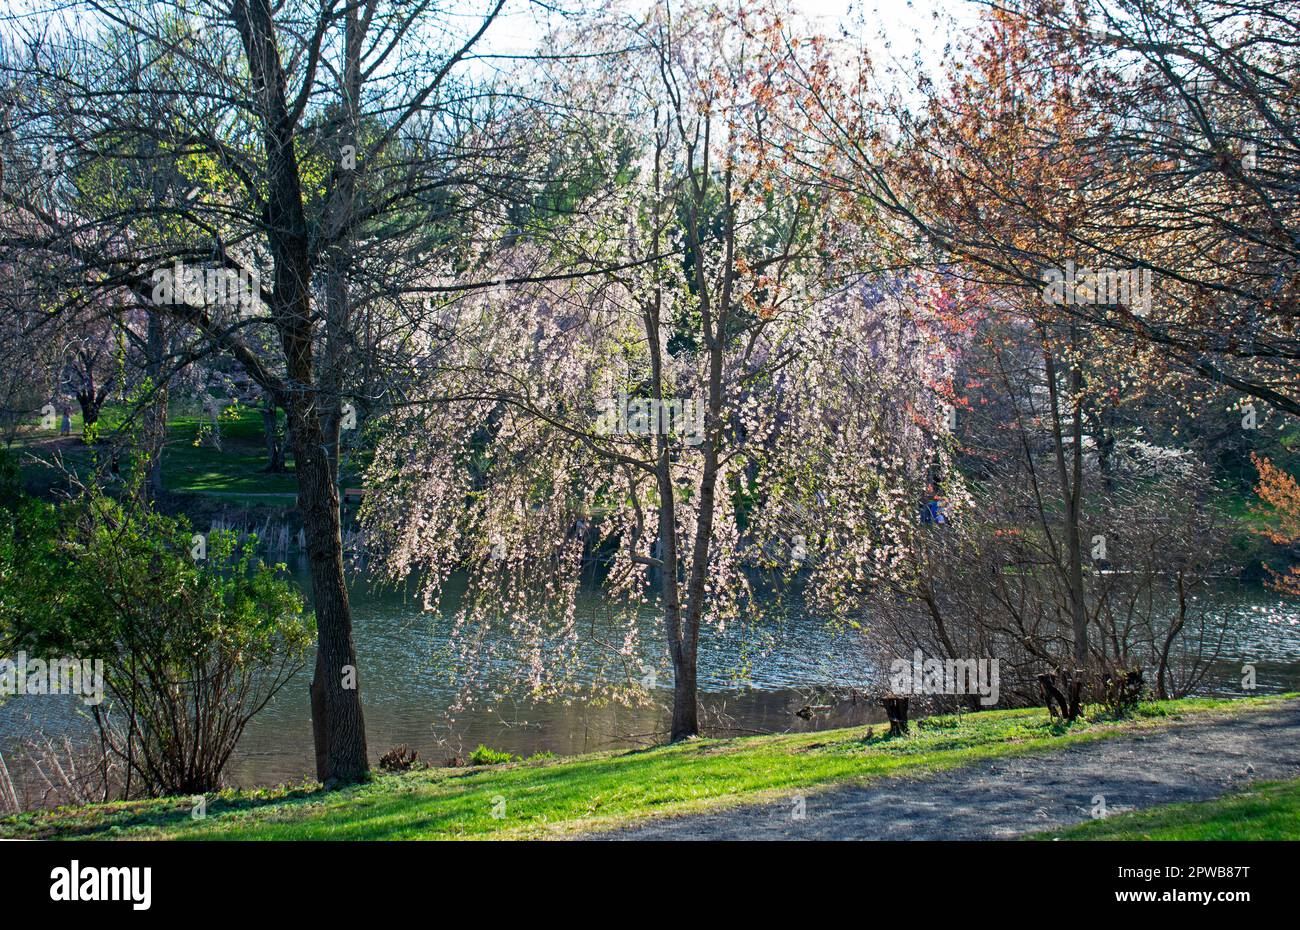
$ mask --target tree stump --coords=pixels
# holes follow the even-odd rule
[[[1122,668],[1107,672],[1102,676],[1103,699],[1109,710],[1117,716],[1127,712],[1140,702],[1145,689],[1144,673],[1139,666],[1129,669]]]
[[[890,725],[890,737],[905,736],[908,732],[908,700],[907,696],[887,695],[881,699],[881,704],[885,709]]]
[[[1063,670],[1039,674],[1037,678],[1041,696],[1052,718],[1059,718],[1071,722],[1079,716],[1081,709],[1081,698],[1083,679],[1083,671],[1078,669],[1069,674]]]

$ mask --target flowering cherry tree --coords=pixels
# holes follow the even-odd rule
[[[953,357],[940,332],[950,308],[936,283],[894,277],[844,282],[834,274],[836,231],[814,173],[789,156],[776,73],[790,35],[780,18],[659,9],[643,22],[592,31],[603,47],[638,51],[595,59],[625,75],[608,130],[611,160],[631,150],[628,167],[546,243],[519,241],[489,258],[478,273],[501,284],[451,304],[425,334],[422,389],[382,423],[363,518],[384,566],[395,579],[419,572],[428,608],[443,602],[452,575],[464,570],[469,588],[452,611],[455,671],[483,697],[520,684],[537,696],[568,692],[596,648],[606,650],[597,689],[608,695],[634,696],[645,681],[634,661],[648,616],[661,626],[673,672],[672,739],[698,733],[697,669],[700,639],[763,614],[755,583],[762,569],[805,579],[815,601],[832,612],[852,587],[891,569],[898,544],[917,512],[930,463],[947,455],[945,420]],[[600,584],[622,632],[618,640],[592,643],[578,613],[583,560],[594,552],[607,564]],[[574,76],[570,99],[585,89],[609,93],[599,70]],[[548,267],[589,269],[582,274],[545,272]]]

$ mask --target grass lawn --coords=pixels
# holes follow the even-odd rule
[[[161,799],[28,814],[0,820],[0,836],[31,837],[277,839],[390,839],[535,838],[613,827],[654,816],[680,814],[780,798],[796,790],[810,790],[897,774],[934,771],[982,760],[1097,740],[1208,711],[1228,712],[1267,705],[1286,697],[1229,700],[1195,699],[1145,704],[1129,720],[1081,719],[1071,726],[1051,723],[1045,709],[1011,710],[931,718],[915,723],[910,737],[891,740],[880,727],[718,740],[699,740],[647,750],[612,752],[493,766],[427,769],[400,775],[379,775],[368,783],[332,793],[309,786],[223,793],[208,798],[205,820],[191,819],[192,799]]]
[[[1205,802],[1168,805],[1087,822],[1068,829],[1035,835],[1032,839],[1103,840],[1300,840],[1300,780],[1283,782],[1261,783],[1244,792]]]
[[[222,449],[218,449],[207,442],[196,444],[201,426],[211,421],[206,415],[196,412],[175,414],[169,422],[168,437],[163,456],[163,485],[170,493],[206,495],[237,505],[294,506],[298,487],[290,454],[287,472],[275,474],[265,473],[264,427],[260,410],[242,407],[224,414],[221,427]],[[72,438],[61,438],[56,430],[44,430],[34,426],[20,432],[15,449],[49,461],[57,450],[67,467],[86,474],[96,450],[81,443],[81,417],[79,411],[72,415]],[[98,424],[106,443],[125,418],[125,408],[105,406]],[[20,458],[25,477],[39,478],[44,466]],[[343,488],[361,484],[354,473],[340,476]]]
[[[213,494],[225,497],[284,495],[287,503],[292,504],[298,488],[291,461],[287,473],[270,474],[263,471],[267,460],[263,444],[263,428],[260,412],[245,408],[234,418],[222,423],[223,449],[219,450],[208,444],[195,445],[202,416],[177,416],[169,422],[169,439],[163,457],[163,485],[169,490],[176,492]]]
[[[291,470],[284,474],[269,474],[262,471],[266,463],[261,415],[256,409],[242,408],[223,419],[221,428],[223,449],[218,449],[207,443],[196,445],[201,424],[211,419],[198,413],[176,415],[169,421],[168,436],[163,457],[163,483],[168,490],[177,493],[202,493],[222,495],[285,495],[290,506],[296,493],[296,482]],[[81,443],[81,417],[77,412],[72,418],[72,438],[61,438],[56,430],[28,429],[19,434],[17,447],[33,456],[48,460],[56,450],[66,465],[80,472],[87,471],[97,450]],[[125,410],[106,406],[99,421],[100,433],[106,446],[122,421]],[[42,469],[39,464],[23,461],[24,473]]]

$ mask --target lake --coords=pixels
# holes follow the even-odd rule
[[[373,758],[401,743],[420,751],[421,758],[437,764],[482,744],[524,756],[543,751],[561,755],[650,744],[666,730],[671,693],[666,687],[656,691],[658,706],[631,707],[581,702],[544,704],[515,700],[463,710],[451,721],[444,716],[455,699],[455,688],[436,672],[432,659],[445,643],[446,623],[438,623],[402,594],[357,586],[353,590],[354,621],[369,748]],[[880,708],[854,697],[854,689],[870,685],[880,674],[864,657],[863,632],[833,631],[817,617],[797,615],[784,623],[759,629],[729,630],[722,637],[702,630],[699,668],[703,724],[709,735],[802,731],[884,721]],[[1207,692],[1241,694],[1241,666],[1248,658],[1256,663],[1258,694],[1300,689],[1300,606],[1258,587],[1232,585],[1215,597],[1237,625],[1237,644],[1207,677]],[[254,784],[309,777],[314,771],[306,690],[309,672],[304,671],[249,728],[229,775],[235,783]],[[645,661],[665,669],[662,646],[649,644]],[[827,707],[806,720],[795,712],[808,706]],[[597,603],[586,605],[598,624],[601,616]],[[664,670],[658,679],[665,687],[672,681]]]
[[[660,738],[667,724],[668,689],[657,689],[655,705],[631,707],[581,701],[539,703],[514,699],[466,708],[449,718],[457,692],[438,667],[437,658],[446,643],[447,621],[421,611],[417,601],[391,590],[374,590],[360,582],[353,587],[352,601],[369,748],[373,759],[398,744],[407,744],[433,765],[467,753],[480,743],[523,756],[545,751],[560,755],[649,744]],[[884,714],[853,691],[880,678],[865,657],[864,632],[834,632],[816,616],[796,615],[782,624],[701,634],[700,677],[704,727],[709,736],[819,729],[881,721]],[[1215,606],[1233,619],[1236,639],[1212,670],[1204,690],[1224,694],[1241,694],[1242,663],[1256,663],[1258,694],[1300,689],[1300,605],[1259,588],[1230,584],[1214,596]],[[240,786],[299,781],[314,775],[307,687],[311,673],[308,665],[250,726],[227,773],[227,782]],[[38,728],[54,735],[74,727],[71,698],[23,697],[0,704],[0,752],[22,781],[21,743]],[[660,667],[660,683],[671,683],[660,645],[648,642],[644,661]],[[602,614],[594,597],[585,607],[598,625]],[[818,709],[807,720],[795,712],[810,705]]]

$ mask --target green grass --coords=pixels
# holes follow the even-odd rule
[[[169,437],[163,458],[163,484],[169,490],[188,493],[213,494],[219,496],[284,495],[291,505],[298,487],[292,470],[282,474],[269,474],[263,471],[266,464],[261,417],[258,411],[243,409],[237,416],[222,425],[223,448],[219,450],[206,444],[196,446],[201,416],[181,416],[172,419],[169,425]]]
[[[196,444],[202,424],[211,422],[206,415],[195,412],[177,414],[169,421],[167,442],[163,457],[163,485],[172,493],[208,495],[232,504],[290,506],[296,501],[297,484],[290,455],[287,472],[273,475],[265,472],[264,428],[260,411],[246,406],[223,415],[221,430],[223,448],[219,450],[208,443]],[[35,425],[20,432],[15,446],[22,451],[48,461],[57,447],[66,466],[81,474],[88,474],[95,450],[81,443],[81,419],[79,411],[72,416],[72,439],[61,438],[56,430],[43,430]],[[99,424],[101,437],[107,442],[125,418],[125,408],[105,406]],[[44,466],[23,460],[24,477],[39,479]],[[361,483],[354,473],[341,476],[342,487],[356,486]]]
[[[266,464],[261,413],[246,407],[224,416],[221,428],[222,450],[208,444],[196,444],[201,424],[211,419],[198,413],[176,415],[169,421],[167,442],[163,457],[163,485],[173,492],[224,495],[287,495],[290,505],[297,489],[292,471],[285,474],[268,474],[262,471]],[[79,413],[73,417],[72,441],[64,439],[58,447],[65,464],[78,470],[88,469],[95,450],[80,443],[81,425]],[[21,433],[18,444],[31,454],[47,459],[60,438],[56,430],[34,428]],[[107,442],[122,421],[124,410],[106,407],[100,419],[100,434]],[[26,469],[41,467],[27,463]]]
[[[1087,822],[1068,829],[1035,835],[1032,839],[1100,840],[1300,840],[1300,780],[1283,782],[1261,783],[1244,792],[1205,802],[1168,805]]]
[[[1081,719],[1071,726],[1051,722],[1043,709],[1011,710],[932,718],[915,723],[911,736],[895,739],[865,728],[724,740],[698,740],[652,749],[479,767],[430,769],[399,775],[379,775],[369,783],[330,793],[308,786],[222,794],[208,800],[205,820],[191,819],[192,799],[163,799],[33,813],[0,821],[0,836],[31,837],[278,839],[350,839],[534,838],[613,827],[655,816],[682,814],[780,798],[795,790],[807,791],[903,773],[920,774],[991,758],[1048,750],[1116,736],[1179,718],[1212,711],[1230,713],[1283,700],[1278,697],[1231,700],[1193,699],[1145,704],[1128,720]]]

